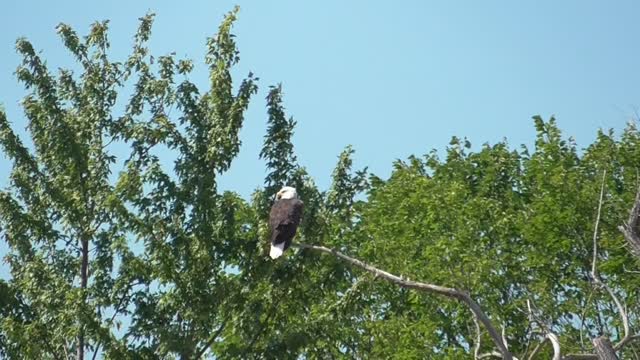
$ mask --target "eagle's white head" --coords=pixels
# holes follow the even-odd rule
[[[298,198],[296,189],[292,187],[288,186],[284,186],[276,195],[276,200],[285,199],[293,199]]]

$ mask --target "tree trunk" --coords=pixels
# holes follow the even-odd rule
[[[89,246],[89,242],[87,239],[83,239],[81,244],[82,248],[81,271],[81,289],[86,289],[88,280],[88,268]],[[77,356],[77,360],[84,360],[84,332],[82,328],[82,324],[80,324],[80,328],[78,338]],[[83,300],[85,300],[86,294],[83,294]]]
[[[599,360],[618,360],[616,353],[611,343],[607,337],[603,336],[592,339],[592,341],[597,355]]]

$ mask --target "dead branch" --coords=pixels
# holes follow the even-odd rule
[[[632,339],[632,336],[630,332],[629,320],[628,315],[624,307],[619,299],[615,294],[610,287],[605,284],[601,282],[600,283],[609,294],[615,303],[619,313],[622,320],[624,332],[624,336],[614,347],[615,351],[621,349],[626,343]]]
[[[622,339],[613,347],[608,338],[603,336],[592,339],[596,354],[570,354],[563,358],[566,360],[584,360],[589,359],[612,360],[617,359],[616,351],[620,350],[628,342],[638,337],[638,335],[631,335],[630,331],[628,315],[622,303],[610,287],[602,281],[597,271],[597,243],[598,227],[603,199],[604,187],[606,171],[604,171],[596,221],[594,229],[593,244],[593,258],[591,274],[595,285],[605,289],[615,303],[623,323],[624,335]],[[635,203],[632,208],[628,222],[623,226],[618,227],[625,236],[631,248],[632,254],[635,250],[640,250],[640,240],[638,237],[637,231],[640,220],[638,218],[640,211],[640,187],[636,195]],[[640,255],[639,251],[636,256]]]
[[[542,332],[544,336],[544,340],[537,346],[529,357],[529,359],[533,359],[536,354],[540,351],[543,345],[548,341],[552,344],[554,354],[552,360],[560,360],[562,359],[560,342],[558,336],[552,331],[552,327],[550,322],[548,323],[537,316],[534,311],[534,306],[531,299],[527,299],[527,307],[529,314],[529,320],[532,325],[535,324],[539,327]]]
[[[479,360],[494,357],[499,358],[503,357],[501,353],[496,351],[491,351],[480,355],[481,343],[481,328],[479,322],[474,312],[473,316],[473,320],[476,328],[476,337],[477,335],[476,342],[474,352],[474,359]],[[504,332],[503,334],[503,339],[506,345],[506,340],[504,340]],[[515,358],[514,356],[514,360],[518,360]]]
[[[551,343],[554,351],[553,360],[561,360],[561,349],[559,339],[557,335],[551,332],[546,333],[546,337]]]
[[[455,289],[431,284],[408,280],[379,269],[354,258],[348,256],[327,247],[298,243],[291,246],[318,251],[333,255],[375,275],[386,280],[405,288],[414,289],[434,294],[440,295],[463,302],[467,306],[483,325],[489,334],[504,360],[513,360],[513,356],[509,351],[503,341],[499,333],[493,325],[491,321],[478,304],[471,297],[468,293]]]
[[[480,325],[476,316],[474,314],[473,319],[476,330],[476,342],[474,352],[474,357],[476,360],[480,359],[481,338],[481,330]]]
[[[502,340],[504,344],[508,351],[509,348],[508,341],[506,337],[506,329],[504,325],[502,326],[502,330],[501,337],[502,335]]]
[[[479,355],[478,359],[486,359],[491,357],[502,358],[502,354],[500,352],[494,351],[492,351],[487,353]]]
[[[612,349],[619,350],[627,342],[630,340],[631,336],[628,315],[622,303],[610,287],[602,281],[597,271],[597,245],[598,227],[600,218],[604,192],[606,169],[603,174],[597,214],[593,238],[593,260],[591,273],[595,285],[604,288],[610,296],[618,309],[623,324],[624,336]],[[636,197],[636,201],[631,211],[630,217],[627,225],[630,229],[629,233],[632,235],[638,235],[635,233],[638,223],[638,213],[640,210],[640,187]],[[600,347],[597,351],[601,351],[606,352],[607,350],[605,339],[601,338],[592,339],[595,347],[596,341]]]
[[[597,240],[598,230],[601,214],[603,199],[605,183],[606,174],[606,170],[604,170],[603,173],[601,186],[599,200],[598,204],[597,215],[594,229],[593,240],[593,250],[592,269],[591,273],[594,278],[598,277],[597,276],[597,253],[598,255]]]
[[[631,252],[636,258],[640,259],[640,189],[640,185],[637,190],[635,200],[631,210],[629,214],[629,218],[625,224],[619,226],[618,228],[623,234],[627,242]]]
[[[598,360],[598,356],[594,354],[570,354],[562,358],[564,360]]]

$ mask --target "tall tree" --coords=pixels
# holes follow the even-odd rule
[[[215,36],[208,40],[206,61],[210,69],[210,90],[202,93],[186,79],[176,84],[175,74],[188,74],[193,67],[189,60],[176,60],[173,55],[159,56],[155,64],[145,45],[150,36],[153,13],[141,18],[132,53],[123,63],[109,60],[108,21],[93,24],[87,37],[81,38],[65,23],[57,27],[64,44],[82,67],[79,76],[67,69],[54,76],[29,42],[20,38],[16,47],[24,59],[16,74],[30,92],[23,102],[33,148],[26,147],[13,131],[4,113],[0,113],[0,144],[13,162],[10,187],[0,194],[0,217],[2,232],[11,249],[7,257],[11,270],[10,290],[18,304],[1,322],[8,356],[64,358],[73,353],[80,360],[89,352],[94,358],[99,352],[115,358],[136,354],[174,354],[185,359],[204,352],[216,339],[212,330],[226,326],[225,309],[232,301],[235,279],[225,268],[236,259],[235,215],[243,206],[237,195],[216,192],[216,177],[228,169],[240,146],[238,135],[250,97],[257,89],[252,74],[242,81],[234,94],[231,69],[240,60],[231,29],[238,9],[228,13]],[[163,146],[177,154],[173,173],[167,173],[155,151]],[[115,108],[120,90],[131,83],[135,89],[121,114],[117,114]],[[130,147],[131,152],[123,164],[112,154],[113,144]],[[175,120],[169,117],[173,106],[179,110]],[[124,330],[117,330],[125,317],[129,323]],[[115,179],[110,175],[118,170],[118,165],[124,166]]]

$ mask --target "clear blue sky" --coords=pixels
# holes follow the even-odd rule
[[[241,136],[245,146],[220,187],[237,191],[246,197],[263,182],[264,167],[258,156],[264,134],[266,115],[264,98],[269,85],[283,82],[287,110],[299,123],[294,139],[300,162],[307,167],[321,188],[327,188],[336,157],[345,145],[354,144],[357,167],[368,166],[377,175],[388,176],[392,160],[444,148],[452,135],[467,136],[475,145],[507,138],[512,146],[532,143],[534,133],[531,116],[539,114],[546,118],[555,113],[562,129],[584,147],[592,140],[598,127],[622,129],[640,103],[640,28],[637,24],[640,7],[639,1],[327,1],[95,1],[5,1],[0,16],[0,99],[16,129],[24,130],[25,124],[18,102],[26,93],[12,75],[20,60],[13,49],[16,38],[24,35],[41,51],[52,68],[71,65],[71,58],[64,50],[54,28],[60,21],[70,24],[83,35],[94,20],[110,19],[110,36],[115,59],[123,59],[131,45],[138,18],[150,10],[158,13],[150,46],[157,56],[176,50],[177,54],[195,59],[198,69],[191,78],[204,86],[207,76],[202,62],[206,37],[212,35],[224,14],[237,4],[242,7],[235,29],[241,54],[240,73],[255,72],[260,78],[260,91],[253,101]],[[0,156],[0,185],[5,186],[9,163]]]

